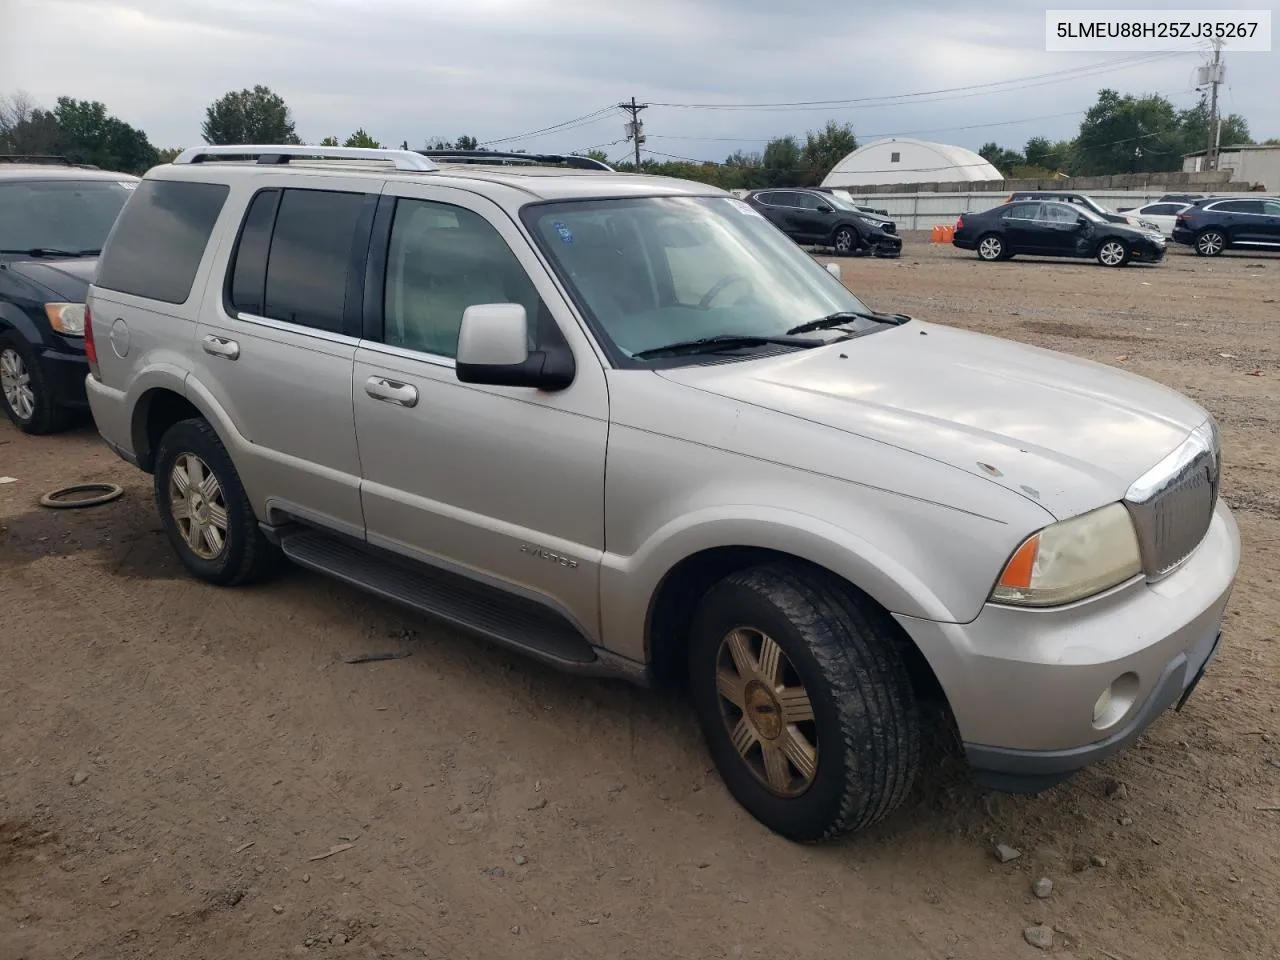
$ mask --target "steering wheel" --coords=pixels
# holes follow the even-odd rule
[[[741,274],[734,273],[726,276],[717,281],[706,293],[697,304],[699,309],[707,310],[717,295],[729,286],[735,283],[743,283],[750,289],[752,285],[748,278]]]

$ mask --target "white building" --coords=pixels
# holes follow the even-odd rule
[[[832,187],[850,187],[900,183],[976,181],[1003,180],[1002,175],[996,168],[976,153],[962,147],[907,138],[889,138],[860,147],[841,160],[825,178],[822,185]]]
[[[1218,161],[1218,170],[1232,170],[1232,179],[1261,185],[1262,189],[1274,193],[1280,192],[1280,145],[1235,145],[1221,148]],[[1183,172],[1201,172],[1204,168],[1206,150],[1183,156]]]

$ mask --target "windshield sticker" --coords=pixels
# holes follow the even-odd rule
[[[735,209],[744,214],[762,218],[762,214],[746,202],[736,198],[728,198],[728,203]]]
[[[566,224],[558,222],[553,225],[564,244],[573,244],[573,236]]]

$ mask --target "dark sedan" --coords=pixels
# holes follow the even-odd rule
[[[1087,208],[1068,203],[1052,201],[1010,202],[984,212],[963,214],[956,222],[952,244],[957,248],[976,251],[980,259],[991,261],[1005,260],[1019,254],[1095,259],[1104,266],[1119,267],[1132,262],[1159,262],[1165,257],[1166,243],[1163,237],[1127,225],[1110,222]]]
[[[68,425],[70,412],[87,406],[84,381],[89,369],[84,346],[84,300],[95,273],[98,253],[138,177],[49,163],[7,162],[0,165],[0,408],[22,431],[39,435],[56,431]]]

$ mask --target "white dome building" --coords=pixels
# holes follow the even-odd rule
[[[906,183],[1003,180],[1001,173],[977,153],[962,147],[907,138],[887,138],[856,149],[839,162],[822,182],[823,187],[851,187]]]

